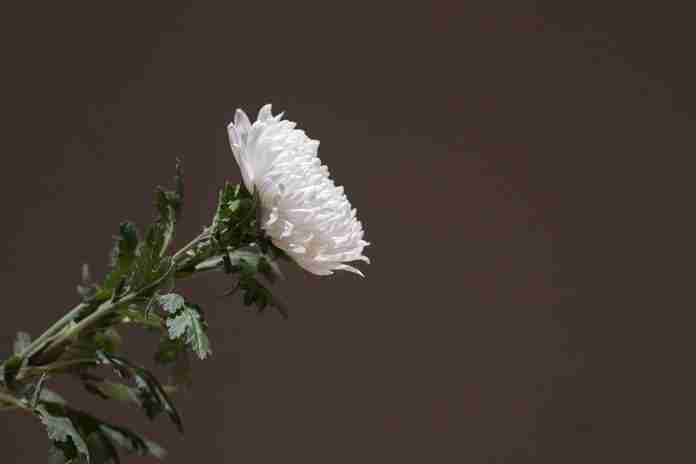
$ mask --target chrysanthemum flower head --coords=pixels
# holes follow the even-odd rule
[[[277,247],[283,250],[302,267],[313,274],[322,275],[332,274],[334,270],[346,270],[363,275],[359,270],[345,263],[360,260],[370,263],[369,259],[363,255],[363,248],[370,244],[363,240],[363,228],[344,192],[343,187],[336,186],[329,176],[328,168],[322,164],[318,156],[319,141],[310,139],[302,130],[296,129],[296,123],[282,119],[283,113],[273,116],[271,110],[271,104],[261,107],[256,121],[252,124],[244,111],[237,109],[233,123],[228,124],[228,132],[233,154],[240,168],[245,186],[251,193],[258,192],[262,208],[261,225]]]

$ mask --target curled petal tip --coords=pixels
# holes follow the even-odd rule
[[[354,267],[346,264],[341,264],[343,265],[336,266],[336,268],[334,269],[348,271],[356,274],[363,278],[365,278],[365,276],[361,271]]]
[[[258,115],[257,120],[263,122],[267,120],[272,118],[272,104],[268,103],[263,106],[259,111]]]
[[[234,123],[238,128],[240,130],[245,131],[249,129],[251,125],[250,121],[248,117],[244,111],[238,108],[235,113]]]

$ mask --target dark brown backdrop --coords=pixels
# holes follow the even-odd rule
[[[693,17],[678,2],[656,9],[623,2],[474,2],[195,2],[138,3],[63,2],[4,7],[0,47],[2,111],[1,244],[2,318],[0,345],[8,352],[17,328],[37,334],[75,302],[74,288],[84,261],[101,275],[118,221],[129,218],[143,225],[151,218],[151,188],[170,179],[176,155],[184,159],[189,194],[179,240],[191,237],[211,217],[216,189],[227,179],[240,179],[223,130],[237,106],[253,112],[268,101],[322,142],[320,152],[337,182],[345,186],[365,225],[372,261],[365,280],[346,274],[319,280],[286,265],[288,280],[279,289],[292,311],[289,321],[242,312],[240,302],[215,297],[227,287],[224,278],[201,279],[183,289],[205,307],[212,326],[213,359],[195,364],[195,390],[178,399],[187,429],[183,438],[163,419],[150,426],[135,411],[115,409],[70,390],[65,394],[113,418],[134,424],[173,452],[168,462],[445,463],[688,462],[693,427],[680,396],[691,388],[680,373],[690,371],[689,326],[676,321],[691,309],[678,291],[692,281],[683,264],[685,230],[674,221],[692,214],[689,160],[694,150]],[[26,417],[0,416],[0,462],[43,463],[47,445],[42,426]],[[150,345],[139,337],[133,351]]]

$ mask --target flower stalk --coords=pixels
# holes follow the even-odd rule
[[[85,389],[103,398],[129,402],[141,408],[151,419],[165,412],[181,430],[181,419],[168,395],[190,383],[187,358],[191,355],[204,359],[212,353],[207,335],[207,326],[200,307],[172,291],[179,280],[218,269],[234,277],[246,305],[255,305],[261,312],[268,306],[277,306],[282,315],[286,315],[286,309],[271,295],[266,283],[275,280],[277,267],[274,261],[283,256],[256,225],[258,201],[242,187],[228,184],[221,190],[216,213],[210,225],[176,252],[168,253],[181,207],[182,191],[157,190],[156,203],[159,215],[143,237],[139,237],[134,225],[123,223],[111,257],[111,271],[101,283],[85,281],[78,287],[83,300],[31,342],[25,333],[18,336],[13,355],[0,364],[0,411],[21,409],[37,415],[47,426],[54,445],[62,452],[65,462],[87,456],[90,446],[85,446],[96,423],[105,430],[112,426],[63,402],[45,386],[57,375],[66,375],[83,384]],[[134,324],[160,334],[160,345],[155,355],[156,362],[172,367],[171,384],[163,385],[145,368],[119,356],[120,337],[117,330],[125,324]],[[161,456],[161,448],[132,433],[121,446],[144,455]],[[93,371],[97,366],[110,366],[119,378],[133,383],[114,382]],[[96,438],[106,450],[114,450],[113,436],[103,434]],[[63,430],[54,430],[51,424],[62,424]]]
[[[81,332],[96,324],[102,317],[110,313],[116,308],[127,305],[133,301],[144,296],[149,292],[157,291],[162,285],[166,283],[168,278],[175,278],[177,265],[188,251],[209,238],[209,234],[204,232],[191,241],[172,256],[172,263],[170,269],[158,279],[142,288],[128,293],[120,297],[114,297],[98,306],[96,310],[67,330],[61,330],[74,320],[77,314],[83,309],[83,305],[79,305],[68,313],[62,320],[62,325],[55,324],[43,335],[42,345],[36,346],[27,356],[31,356],[36,353],[40,353],[34,361],[38,365],[51,361],[59,356],[65,344],[79,336]],[[45,334],[54,332],[53,337]]]
[[[81,301],[32,341],[28,333],[18,332],[12,355],[0,363],[0,411],[19,410],[36,416],[46,427],[51,444],[51,462],[103,464],[121,462],[116,448],[143,456],[164,457],[164,449],[124,427],[113,425],[73,406],[50,389],[53,378],[63,375],[82,385],[86,391],[105,400],[119,401],[141,409],[150,420],[165,414],[180,431],[184,431],[181,417],[169,395],[192,384],[190,358],[206,359],[213,354],[202,307],[175,291],[178,280],[213,271],[225,272],[233,282],[226,296],[240,295],[244,305],[262,312],[273,307],[286,319],[289,310],[269,289],[281,275],[278,260],[290,260],[312,273],[323,276],[337,270],[360,272],[344,262],[365,260],[362,228],[340,187],[335,187],[316,155],[317,142],[309,139],[291,123],[271,114],[269,106],[265,106],[254,124],[240,111],[228,128],[233,152],[241,168],[244,186],[226,183],[219,193],[217,207],[209,226],[177,251],[169,253],[180,218],[184,196],[182,173],[178,162],[173,190],[158,188],[154,197],[158,215],[142,237],[133,223],[122,222],[110,259],[110,272],[99,282],[92,282],[85,267],[78,291]],[[160,338],[153,361],[170,369],[169,381],[163,385],[147,368],[122,356],[120,330],[125,324],[139,326]]]

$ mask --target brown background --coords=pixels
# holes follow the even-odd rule
[[[179,243],[193,236],[212,214],[216,189],[227,179],[240,179],[223,130],[237,106],[253,112],[268,101],[321,141],[321,155],[339,184],[344,184],[372,243],[365,281],[347,273],[320,280],[286,265],[288,280],[277,289],[292,307],[289,321],[243,312],[239,300],[216,297],[229,286],[223,275],[185,285],[181,290],[202,304],[212,325],[213,359],[195,365],[195,390],[177,399],[188,431],[181,438],[164,418],[151,425],[134,410],[119,410],[68,387],[65,395],[111,419],[128,422],[172,451],[167,462],[446,463],[690,462],[694,457],[692,412],[681,399],[692,390],[691,327],[678,319],[692,311],[691,297],[680,294],[693,279],[683,221],[693,214],[690,160],[696,147],[692,15],[678,2],[643,7],[625,2],[454,2],[197,2],[140,2],[136,8],[117,2],[45,2],[4,8],[0,35],[2,139],[0,266],[3,305],[0,345],[6,354],[18,328],[37,334],[76,302],[74,290],[83,261],[101,276],[118,221],[129,218],[144,226],[152,215],[150,195],[155,184],[169,182],[175,156],[183,156],[189,193]],[[0,462],[43,463],[47,445],[42,427],[27,417],[0,416]],[[147,338],[132,334],[137,341],[128,348],[146,358]]]

